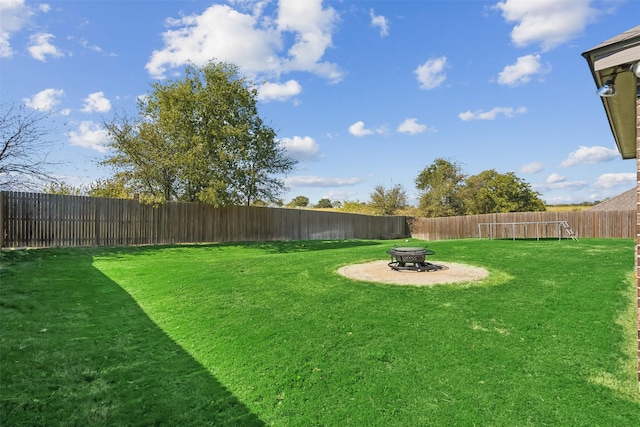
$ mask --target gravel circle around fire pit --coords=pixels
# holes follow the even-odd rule
[[[398,285],[421,286],[431,286],[441,284],[464,282],[480,281],[488,276],[488,271],[482,268],[464,264],[442,261],[434,261],[431,263],[442,268],[435,271],[418,272],[416,271],[394,271],[388,266],[389,261],[380,261],[350,265],[339,268],[337,272],[342,275],[354,280]]]

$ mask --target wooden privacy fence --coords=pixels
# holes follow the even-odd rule
[[[236,206],[217,208],[204,204],[171,202],[157,207],[142,204],[134,200],[112,199],[13,192],[0,192],[0,248],[98,246],[253,241],[334,239],[376,239],[410,237],[426,240],[437,240],[479,237],[479,224],[493,223],[492,238],[558,238],[562,229],[556,226],[540,227],[534,231],[531,227],[512,227],[511,223],[536,223],[566,221],[578,238],[636,238],[636,210],[614,211],[539,212],[493,214],[436,218],[420,218],[397,216],[377,216],[294,209]]]
[[[407,218],[411,237],[427,240],[438,240],[480,237],[479,232],[479,224],[492,224],[492,238],[560,238],[559,233],[567,233],[564,229],[553,224],[566,221],[575,235],[579,238],[636,238],[637,211],[633,210],[617,211],[587,211],[569,212],[527,212],[490,214],[436,218]],[[526,223],[538,223],[537,229],[532,225],[527,228]],[[481,237],[487,237],[484,230]],[[515,228],[512,223],[520,223]]]
[[[0,247],[14,248],[21,247],[51,247],[106,246],[218,242],[290,240],[343,239],[376,239],[408,236],[405,217],[386,217],[306,210],[259,207],[233,206],[218,208],[206,204],[170,202],[156,207],[142,204],[135,200],[113,199],[14,192],[0,192],[0,222],[2,229],[0,236]]]

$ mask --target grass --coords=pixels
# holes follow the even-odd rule
[[[432,288],[403,287],[351,281],[334,273],[340,265],[386,258],[385,251],[398,241],[332,241],[255,243],[165,247],[45,250],[3,252],[0,274],[0,425],[275,425],[279,426],[408,425],[562,425],[619,426],[640,425],[640,397],[637,374],[633,240],[584,239],[577,242],[552,240],[467,240],[428,242],[437,259],[486,267],[491,276],[479,285],[445,285]]]
[[[595,205],[546,205],[546,211],[551,212],[574,212],[583,211],[591,209]]]

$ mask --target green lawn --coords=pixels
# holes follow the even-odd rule
[[[436,254],[429,261],[452,261],[484,267],[492,274],[482,283],[423,288],[355,282],[334,273],[341,265],[387,258],[386,250],[405,241],[313,241],[158,247],[4,251],[0,256],[0,426],[104,425],[231,426],[258,425],[295,426],[472,426],[623,426],[640,425],[640,395],[636,378],[637,359],[633,240],[609,239],[568,240],[460,240],[428,242]],[[413,239],[411,246],[427,244]]]

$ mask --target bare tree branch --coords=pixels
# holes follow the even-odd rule
[[[44,183],[50,183],[58,181],[52,176],[51,168],[59,164],[50,160],[51,144],[46,138],[48,133],[43,124],[50,116],[50,112],[34,111],[28,111],[24,105],[17,105],[13,103],[3,103],[0,107],[0,189],[8,190],[17,189],[32,189],[41,188]]]

